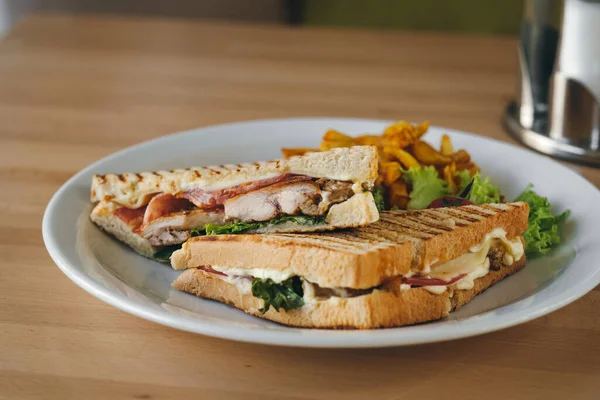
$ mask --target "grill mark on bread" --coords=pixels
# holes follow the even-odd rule
[[[466,207],[471,211],[471,212],[485,217],[490,216],[496,214],[496,210],[491,210],[485,207],[480,206],[476,205],[470,205]]]
[[[396,242],[391,241],[386,238],[379,235],[367,234],[360,232],[338,232],[333,235],[330,235],[341,243],[344,243],[349,246],[365,248],[370,249],[378,248],[382,248],[392,246],[396,244]]]
[[[142,177],[144,176],[139,173],[137,173],[135,174],[139,181],[141,181],[145,178]]]
[[[118,180],[122,182],[126,183],[127,181],[126,177],[122,174],[118,174],[117,177]]]
[[[358,248],[355,246],[347,246],[331,243],[328,245],[320,240],[316,243],[313,238],[310,237],[306,238],[299,238],[300,240],[292,243],[288,243],[288,245],[292,245],[294,248],[299,246],[303,247],[320,249],[329,250],[341,250],[352,253],[357,254],[364,254],[365,250],[362,248]]]
[[[462,223],[463,221],[463,226],[472,223],[476,222],[482,219],[482,218],[478,213],[475,217],[473,214],[469,213],[456,209],[449,209],[444,213],[450,218],[459,219]]]
[[[371,241],[365,242],[363,237],[357,236],[353,231],[352,233],[340,231],[322,235],[317,238],[309,235],[289,234],[271,234],[270,237],[277,237],[289,239],[293,245],[296,245],[295,240],[299,238],[311,247],[318,247],[328,249],[343,249],[362,253],[366,251],[388,247],[396,245],[397,243],[389,241],[382,242],[380,237]]]
[[[445,222],[450,220],[445,220],[441,221],[421,216],[419,220],[417,216],[413,217],[408,217],[407,219],[414,222],[418,224],[422,224],[428,226],[437,230],[444,231],[448,232],[453,230],[453,228],[446,225]]]
[[[400,220],[391,219],[387,219],[384,217],[379,219],[390,224],[394,226],[390,229],[398,229],[398,226],[406,231],[411,235],[415,237],[420,237],[425,236],[425,238],[429,237],[434,236],[440,233],[440,232],[436,230],[432,230],[431,228],[424,228],[415,224],[407,224],[406,221]]]
[[[509,204],[499,203],[497,204],[488,204],[487,206],[491,207],[495,209],[499,209],[503,211],[508,211],[515,207]]]
[[[436,224],[434,225],[426,223],[417,219],[411,218],[410,216],[406,216],[403,221],[402,225],[414,230],[421,231],[432,235],[436,235],[442,233],[447,230],[441,228]]]
[[[404,226],[396,221],[392,222],[384,220],[379,220],[382,221],[380,226],[377,230],[369,229],[364,230],[370,233],[379,233],[379,229],[388,230],[392,232],[397,235],[400,234],[409,237],[417,239],[425,239],[432,236],[431,233],[415,230]]]
[[[402,230],[398,230],[398,227],[393,225],[389,225],[385,223],[381,223],[381,231],[371,229],[367,229],[361,230],[361,234],[370,235],[377,235],[391,241],[398,243],[409,241],[418,246],[422,241],[426,240],[432,236],[428,234],[420,233],[416,235]]]
[[[473,216],[476,215],[480,217],[483,219],[491,216],[495,214],[489,214],[479,209],[475,209],[477,210],[469,210],[469,215]]]
[[[438,210],[439,209],[430,209],[428,213],[420,213],[419,215],[423,220],[427,220],[438,221],[438,223],[444,226],[454,229],[458,226],[467,226],[470,222],[461,219]]]
[[[229,235],[222,235],[221,237],[214,235],[206,235],[202,237],[202,240],[211,241],[229,241]]]
[[[503,213],[507,212],[510,208],[511,207],[503,207],[503,205],[496,205],[488,204],[484,204],[480,206],[484,207],[483,208],[487,209],[496,213]]]
[[[423,232],[416,231],[409,228],[407,228],[395,221],[390,222],[390,221],[384,219],[380,219],[379,227],[372,227],[370,226],[363,230],[365,232],[371,234],[375,234],[386,235],[386,230],[393,232],[396,234],[402,234],[421,239],[423,239],[430,236],[430,234]]]

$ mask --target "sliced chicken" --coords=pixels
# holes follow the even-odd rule
[[[275,177],[254,181],[252,181],[222,189],[209,190],[203,189],[194,189],[180,194],[178,197],[185,198],[192,202],[199,208],[210,209],[221,205],[228,199],[238,196],[275,184],[284,182],[288,183],[311,180],[309,176],[301,176],[289,174],[283,174]]]
[[[210,211],[202,210],[183,211],[155,219],[142,227],[142,236],[148,239],[153,246],[170,245],[182,243],[191,237],[189,230],[194,229],[201,229],[207,224],[224,224],[224,214],[222,209]]]
[[[321,215],[327,210],[323,210],[318,206],[322,199],[320,188],[314,183],[310,181],[289,183],[288,182],[276,184],[229,199],[224,202],[225,215],[228,220],[233,219],[243,221],[265,221],[270,220],[276,217],[281,213],[291,215],[299,213],[310,215]]]

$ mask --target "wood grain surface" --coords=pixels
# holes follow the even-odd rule
[[[26,19],[0,41],[0,367],[0,399],[166,399],[171,398],[260,399],[423,399],[427,398],[594,399],[600,394],[600,292],[598,288],[566,308],[526,324],[483,336],[445,343],[378,350],[310,350],[235,343],[183,332],[151,323],[117,310],[84,292],[63,275],[48,256],[41,238],[41,218],[48,200],[63,182],[82,167],[121,148],[168,133],[211,124],[252,119],[299,116],[338,116],[422,120],[511,142],[500,126],[502,110],[514,91],[517,41],[512,38],[478,37],[424,33],[398,33],[229,24],[187,20],[129,19],[110,17],[36,16]],[[595,184],[600,186],[600,170],[572,166]]]

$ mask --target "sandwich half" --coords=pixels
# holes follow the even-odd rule
[[[293,235],[285,234],[194,237],[171,257],[172,268],[184,271],[171,285],[176,289],[231,305],[247,313],[287,325],[311,328],[334,328],[365,329],[402,326],[444,318],[492,285],[525,266],[525,258],[522,234],[526,230],[529,208],[526,203],[475,205],[415,211],[400,211],[382,212],[378,222],[358,229],[317,234]]]
[[[371,191],[378,173],[377,150],[372,146],[357,146],[348,148],[338,148],[325,152],[316,152],[283,160],[154,172],[96,175],[92,178],[91,201],[98,202],[91,214],[91,220],[103,229],[145,256],[167,262],[171,253],[191,237],[200,235],[283,232],[311,232],[362,226],[377,221],[379,214]]]

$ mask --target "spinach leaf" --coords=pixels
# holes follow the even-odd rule
[[[263,313],[268,311],[272,305],[278,312],[281,308],[287,311],[304,306],[302,283],[300,278],[296,276],[276,284],[271,278],[266,279],[254,278],[252,282],[252,294],[253,296],[264,300],[264,306],[259,311]]]
[[[153,259],[160,262],[164,263],[168,263],[170,262],[170,258],[173,253],[174,252],[180,249],[182,245],[178,244],[179,245],[166,246],[153,255]]]
[[[259,222],[236,222],[225,225],[217,225],[209,224],[205,225],[204,229],[207,235],[228,234],[238,234],[271,226],[279,225],[287,223],[291,223],[299,225],[307,225],[309,226],[322,224],[326,221],[324,216],[289,215],[288,215],[284,215],[269,221]]]

